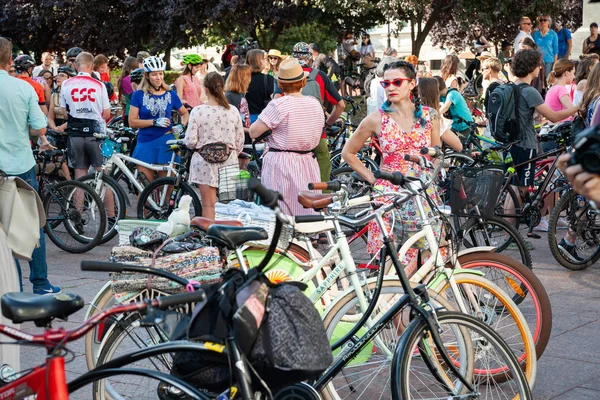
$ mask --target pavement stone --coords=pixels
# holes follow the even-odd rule
[[[535,400],[600,400],[600,358],[596,358],[600,344],[600,269],[597,264],[584,271],[573,272],[562,267],[553,258],[548,248],[545,234],[542,239],[532,240],[535,247],[532,251],[534,270],[545,286],[550,296],[553,309],[553,331],[548,347],[538,363],[537,382],[533,390]],[[116,239],[109,243],[98,247],[83,255],[65,253],[48,241],[48,257],[49,273],[52,284],[60,286],[63,290],[81,295],[88,304],[109,277],[103,273],[81,272],[79,266],[81,260],[107,260],[112,246],[116,243]],[[80,339],[69,346],[75,358],[66,366],[68,379],[72,379],[87,371],[84,353],[84,342]],[[44,358],[44,350],[39,348],[21,347],[22,368],[29,368]],[[71,317],[68,323],[56,322],[70,328],[83,321],[87,306]],[[86,387],[70,398],[77,400],[87,400],[91,398],[91,388]],[[24,291],[32,291],[28,279],[27,263],[23,263],[25,280]],[[29,332],[40,332],[33,324],[23,324],[23,329]]]

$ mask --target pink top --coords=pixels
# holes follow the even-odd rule
[[[183,90],[183,99],[191,108],[198,106],[202,104],[201,98],[202,94],[202,84],[198,78],[193,79],[190,75],[185,75],[178,78],[178,79],[183,79],[185,83]]]
[[[271,101],[261,113],[258,118],[274,132],[268,137],[267,142],[270,147],[282,150],[293,150],[306,151],[314,149],[319,144],[324,124],[324,115],[322,107],[315,98],[308,96],[297,97],[295,96],[285,96]]]
[[[554,85],[546,94],[545,103],[551,107],[553,111],[559,111],[567,108],[562,104],[560,99],[562,96],[569,95],[567,88],[564,86],[558,85]]]

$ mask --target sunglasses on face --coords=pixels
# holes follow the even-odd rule
[[[481,32],[481,30],[479,29],[475,29],[474,32]]]
[[[541,17],[540,22],[547,22],[550,20],[546,18],[542,18]]]
[[[383,88],[387,88],[391,85],[393,85],[396,87],[401,87],[404,80],[405,81],[411,81],[414,79],[408,78],[397,78],[391,81],[389,80],[383,80],[381,81],[381,85]]]
[[[278,59],[280,58],[271,56],[267,58],[270,60],[280,60]]]
[[[16,69],[9,69],[9,73],[16,73]]]

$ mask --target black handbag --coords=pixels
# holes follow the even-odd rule
[[[187,333],[187,338],[193,340],[206,340],[224,344],[227,333],[227,320],[231,321],[236,342],[256,371],[273,391],[294,383],[318,377],[334,360],[321,318],[311,301],[302,293],[301,284],[291,282],[274,285],[265,276],[250,272],[248,277],[238,270],[228,270],[223,280],[229,282],[225,290],[211,288],[206,301],[196,306]],[[229,366],[221,362],[195,354],[176,354],[172,373],[199,387],[211,390],[225,389],[229,383]]]

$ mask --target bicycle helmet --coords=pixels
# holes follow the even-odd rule
[[[144,68],[137,68],[130,73],[130,78],[131,82],[138,84],[140,84],[144,74]]]
[[[306,61],[310,58],[310,52],[309,45],[305,42],[299,42],[294,45],[292,52],[293,57],[299,60]]]
[[[154,56],[151,56],[143,60],[143,67],[146,72],[163,71],[167,70],[166,69],[166,65],[165,61],[158,57]]]
[[[82,50],[80,47],[73,47],[68,50],[66,54],[67,59],[72,58],[76,58],[79,54],[83,52],[83,48]]]
[[[58,74],[63,73],[69,76],[69,77],[73,77],[76,76],[76,73],[71,67],[67,66],[61,66],[63,67],[59,67],[57,71]]]
[[[203,61],[202,57],[197,54],[191,54],[184,56],[184,57],[182,61],[182,65],[188,65],[186,64],[197,65],[203,63]]]
[[[14,64],[16,68],[17,72],[26,72],[31,68],[35,67],[35,60],[30,56],[26,54],[18,56],[14,61]]]

